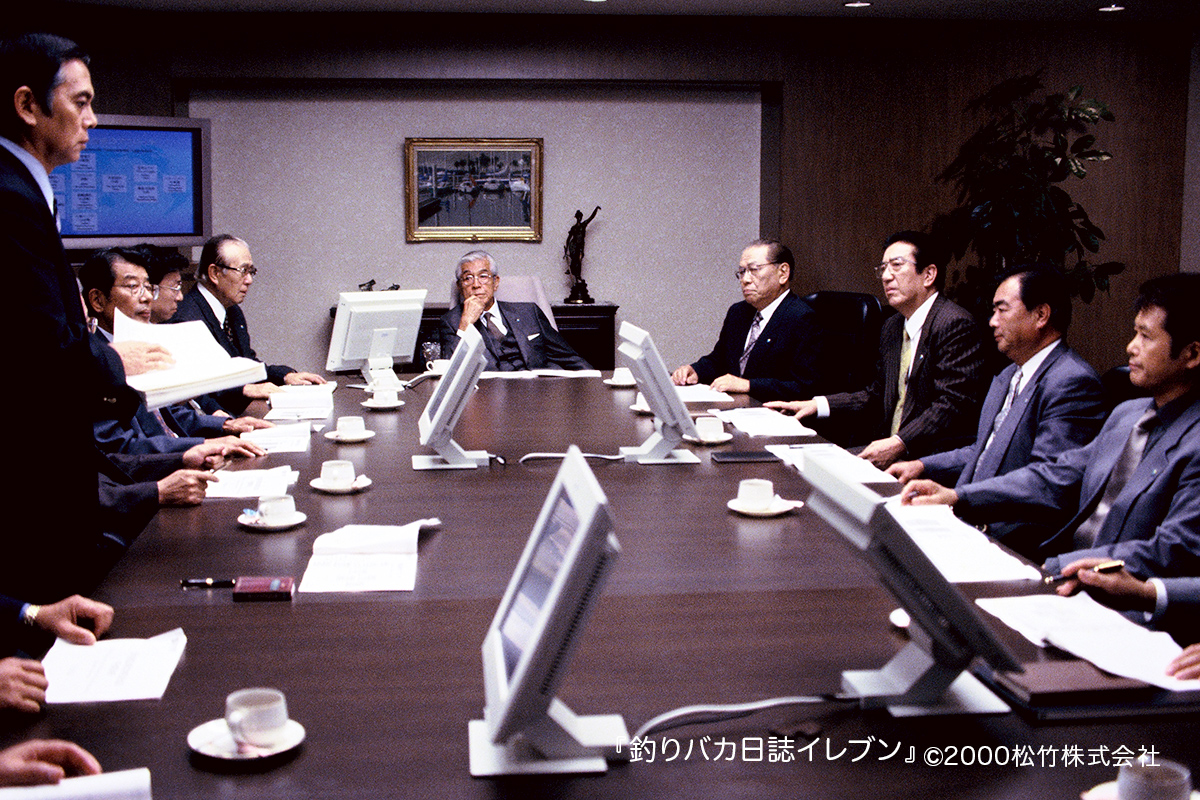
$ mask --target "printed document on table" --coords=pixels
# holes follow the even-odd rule
[[[541,368],[532,370],[500,371],[485,371],[481,373],[480,379],[533,379],[543,377],[588,378],[601,377],[601,371],[592,369],[582,370],[554,369],[549,368]]]
[[[312,430],[311,423],[306,421],[279,424],[271,428],[261,428],[242,433],[240,437],[257,445],[271,453],[293,453],[304,452],[308,451]]]
[[[839,476],[862,484],[897,483],[897,479],[876,467],[870,462],[852,454],[836,445],[828,443],[814,443],[810,444],[780,445],[767,445],[765,449],[778,457],[786,463],[802,471],[806,455],[824,454],[824,460],[832,460]]]
[[[11,787],[0,790],[0,797],[4,800],[151,800],[151,774],[148,768],[138,768],[92,775],[63,778],[59,783],[35,786]]]
[[[995,581],[1037,581],[1042,578],[1039,570],[1005,551],[980,531],[955,517],[950,506],[904,506],[896,496],[888,501],[887,508],[922,551],[949,582],[957,583]]]
[[[765,407],[754,407],[723,410],[712,409],[708,412],[727,422],[732,423],[737,429],[752,437],[763,436],[780,437],[803,436],[815,436],[816,432],[805,426],[796,418]]]
[[[48,704],[154,699],[161,699],[184,650],[187,639],[180,627],[147,639],[124,639],[102,640],[93,645],[75,645],[58,638],[41,662],[48,682],[46,698]]]
[[[676,391],[683,403],[714,402],[732,402],[734,398],[726,392],[714,390],[708,385],[702,384],[693,384],[682,386],[675,386]]]
[[[206,484],[206,499],[231,498],[254,498],[287,494],[289,487],[297,481],[299,473],[291,467],[282,466],[270,469],[222,470],[217,473],[217,480]]]
[[[415,586],[418,538],[421,530],[440,526],[440,519],[430,518],[399,526],[352,524],[318,537],[314,542],[313,553],[299,587],[299,592],[342,592],[411,591]]]
[[[1082,593],[1066,598],[1054,594],[978,599],[977,604],[1037,645],[1051,644],[1093,664],[1101,670],[1176,691],[1200,691],[1200,680],[1180,680],[1166,675],[1167,665],[1183,650],[1166,632],[1150,630],[1131,621],[1117,612],[1100,604],[1087,595]]]
[[[270,421],[289,419],[293,420],[324,419],[333,414],[332,394],[337,384],[331,381],[324,384],[288,386],[280,387],[280,391],[272,392],[268,397],[271,409],[264,417]]]

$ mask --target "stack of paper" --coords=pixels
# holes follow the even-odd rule
[[[816,432],[800,423],[797,418],[764,407],[721,410],[712,409],[708,411],[726,422],[732,423],[737,429],[753,437],[761,436],[780,437],[803,436],[815,436]]]
[[[135,341],[163,345],[175,359],[174,367],[127,377],[127,384],[144,395],[147,408],[154,409],[204,394],[266,380],[265,366],[261,362],[239,357],[231,357],[215,340],[203,322],[193,321],[167,325],[152,325],[130,319],[118,311],[114,314],[114,342]]]
[[[1036,581],[1042,578],[1037,569],[1005,551],[979,531],[955,517],[950,506],[901,506],[898,497],[888,501],[888,508],[907,533],[947,580],[954,583],[1021,580]]]
[[[398,526],[352,524],[318,537],[314,542],[313,553],[299,587],[299,592],[340,592],[411,591],[415,586],[418,534],[423,529],[441,525],[439,518],[429,518]]]
[[[280,387],[280,391],[271,393],[269,397],[271,409],[264,417],[269,420],[295,420],[324,419],[333,414],[333,403],[332,394],[337,385],[335,381],[323,384],[288,386]]]
[[[58,638],[41,662],[48,682],[46,697],[47,704],[117,701],[147,699],[161,699],[184,650],[187,640],[181,627],[147,639],[122,639],[104,640],[92,645],[75,645]]]
[[[261,447],[269,453],[306,452],[309,446],[311,435],[311,423],[304,421],[287,424],[279,424],[271,428],[260,428],[242,433],[240,438],[247,440]]]
[[[223,470],[218,473],[217,480],[206,484],[206,499],[223,498],[253,498],[288,494],[288,489],[297,481],[299,472],[288,466],[281,466],[271,469]]]
[[[0,796],[7,800],[151,800],[151,775],[147,768],[139,768],[93,775],[65,778],[56,784],[22,787],[10,787],[0,790]]]
[[[481,373],[481,379],[533,379],[541,377],[588,378],[601,377],[600,370],[575,370],[544,368],[532,370],[508,371],[485,371]],[[440,373],[426,373],[434,376]]]

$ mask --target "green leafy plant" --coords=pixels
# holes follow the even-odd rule
[[[985,115],[984,124],[962,145],[957,155],[937,179],[957,186],[959,206],[935,219],[930,228],[946,242],[958,260],[973,250],[979,261],[950,274],[949,292],[962,304],[983,315],[990,313],[991,293],[998,275],[1010,264],[1040,262],[1058,265],[1071,279],[1076,292],[1086,303],[1092,300],[1097,289],[1108,290],[1110,278],[1125,269],[1121,262],[1092,263],[1090,259],[1099,251],[1104,235],[1062,185],[1071,179],[1084,179],[1091,164],[1112,159],[1111,153],[1099,148],[1092,128],[1115,117],[1103,102],[1083,96],[1082,87],[1076,86],[1064,93],[1045,94],[1039,73],[1007,79],[968,105],[967,112]]]

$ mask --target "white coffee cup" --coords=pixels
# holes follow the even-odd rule
[[[285,696],[279,690],[268,688],[248,688],[235,691],[227,696],[225,718],[234,740],[240,744],[264,748],[278,747],[285,739],[288,714]]]
[[[430,372],[436,375],[444,375],[449,367],[450,361],[449,359],[435,359],[427,365]]]
[[[321,476],[322,482],[331,488],[340,489],[349,488],[355,480],[355,471],[353,463],[347,460],[328,460],[322,463]]]
[[[376,390],[373,394],[373,399],[376,405],[393,405],[399,402],[398,391],[394,390]]]
[[[294,498],[289,495],[277,495],[273,496],[263,496],[258,499],[258,514],[260,522],[269,523],[290,520],[296,513]]]
[[[632,385],[636,382],[630,369],[626,367],[618,367],[613,370],[611,381],[615,384],[622,385]]]
[[[337,423],[337,432],[343,436],[362,436],[365,432],[365,422],[363,416],[343,416],[338,418]]]
[[[1117,782],[1117,796],[1119,800],[1188,800],[1191,795],[1191,781],[1190,770],[1182,764],[1172,761],[1159,759],[1152,762],[1137,759],[1120,767]]]
[[[714,440],[720,437],[724,432],[724,424],[720,419],[714,416],[707,415],[698,417],[693,421],[700,439],[708,441]]]
[[[763,479],[743,479],[739,484],[737,500],[744,509],[751,511],[763,511],[771,507],[775,495],[772,481]]]

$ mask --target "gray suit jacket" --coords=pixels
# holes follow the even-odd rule
[[[1191,403],[1145,452],[1140,463],[1113,504],[1100,529],[1093,548],[1073,551],[1073,534],[1078,525],[1089,516],[1101,498],[1105,484],[1136,423],[1153,400],[1143,398],[1123,403],[1114,410],[1095,439],[1088,445],[1065,452],[1054,461],[1036,463],[1001,476],[960,487],[957,510],[967,519],[1014,519],[1025,513],[1074,509],[1074,517],[1042,547],[1047,569],[1057,571],[1065,563],[1088,556],[1123,559],[1129,571],[1139,577],[1200,575],[1200,400],[1193,394]]]
[[[574,370],[591,369],[591,365],[578,355],[551,324],[542,311],[535,303],[495,301],[509,331],[513,333],[527,369],[556,368]],[[443,358],[450,358],[460,341],[457,332],[464,308],[459,304],[452,308],[441,318],[440,335]],[[494,371],[497,367],[497,358],[491,347],[491,338],[485,334],[486,369]]]

